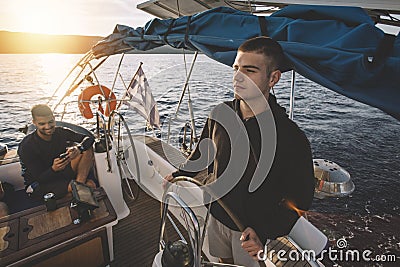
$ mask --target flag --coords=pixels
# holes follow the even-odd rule
[[[152,127],[160,127],[160,119],[156,101],[155,101],[146,77],[141,65],[133,78],[125,95],[124,99],[129,98],[124,102],[129,106],[134,109],[142,116],[143,116]]]

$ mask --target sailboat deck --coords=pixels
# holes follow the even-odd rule
[[[159,233],[161,220],[160,211],[160,203],[140,190],[139,198],[135,201],[127,204],[131,211],[130,215],[126,218],[120,221],[117,225],[113,227],[114,237],[114,260],[110,266],[151,266],[154,258],[158,251]],[[289,251],[297,249],[293,246],[287,238],[279,238],[269,243],[268,247],[268,251],[276,251],[283,250],[288,251],[283,255],[288,257]],[[150,137],[146,137],[146,145],[166,160],[167,158],[164,152],[165,146],[163,147],[160,140]],[[277,266],[282,266],[286,267],[293,266],[298,267],[311,266],[307,261],[279,261],[276,253],[273,253],[272,261]],[[175,152],[171,150],[167,152],[169,161],[181,161],[182,156],[176,149]],[[166,227],[169,240],[177,240],[178,236],[174,230],[171,224],[167,223]],[[202,179],[207,175],[204,171],[199,178]]]
[[[117,225],[113,227],[114,241],[114,260],[111,264],[111,266],[151,266],[153,260],[158,251],[159,234],[161,221],[160,210],[160,203],[142,191],[141,190],[138,199],[128,205],[131,211],[128,217],[120,221]],[[177,236],[173,236],[173,231],[168,223],[167,232],[169,237],[173,238],[177,238]]]

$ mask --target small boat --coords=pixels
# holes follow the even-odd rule
[[[101,189],[95,192],[95,197],[104,204],[92,218],[101,218],[81,225],[74,223],[73,210],[68,205],[72,199],[63,199],[59,204],[66,212],[67,221],[51,227],[40,234],[33,235],[35,227],[34,220],[51,220],[42,202],[36,207],[12,207],[13,213],[0,219],[0,235],[2,242],[0,246],[0,265],[20,266],[33,265],[37,266],[82,264],[93,266],[110,264],[136,266],[149,265],[162,266],[161,261],[164,252],[173,249],[189,248],[192,266],[220,266],[208,251],[206,226],[208,218],[208,209],[202,204],[203,191],[189,179],[180,179],[178,185],[172,185],[166,193],[163,185],[163,177],[172,172],[184,161],[197,137],[194,119],[182,127],[182,140],[190,139],[190,143],[178,148],[171,145],[169,131],[163,141],[152,126],[148,134],[133,134],[133,128],[144,125],[129,125],[120,108],[122,104],[133,100],[128,91],[136,85],[146,87],[145,75],[141,73],[141,64],[126,89],[128,93],[118,97],[114,93],[115,82],[120,76],[124,55],[133,49],[146,50],[167,44],[177,48],[183,48],[196,51],[178,105],[178,109],[187,90],[197,53],[201,52],[225,64],[231,62],[238,45],[252,34],[260,35],[260,20],[254,14],[270,13],[279,10],[272,18],[286,21],[301,8],[309,13],[318,10],[324,15],[331,9],[335,19],[346,14],[339,12],[348,9],[340,7],[297,6],[295,1],[253,2],[231,1],[179,1],[157,0],[139,4],[137,8],[167,20],[154,20],[145,27],[133,28],[117,25],[116,30],[81,58],[53,94],[50,104],[57,115],[59,126],[66,127],[95,137],[95,168]],[[394,92],[400,75],[394,76],[396,65],[399,61],[399,37],[386,40],[393,49],[387,53],[377,53],[380,42],[377,37],[387,36],[378,30],[366,47],[361,48],[365,53],[374,70],[369,82],[381,77],[385,77],[386,95],[380,91],[378,99],[374,90],[361,91],[357,82],[341,86],[341,76],[329,77],[329,72],[320,73],[330,61],[325,62],[324,53],[310,65],[304,63],[313,56],[304,49],[299,54],[295,54],[296,49],[305,45],[292,46],[292,40],[280,40],[289,58],[293,60],[295,68],[302,75],[346,96],[379,108],[396,118],[400,118],[398,91]],[[317,256],[327,247],[327,236],[301,216],[288,236],[275,240],[268,245],[268,251],[279,247],[291,251],[314,251]],[[353,192],[354,186],[349,178],[349,174],[338,165],[328,160],[316,159],[314,163],[317,184],[316,197],[345,196]],[[219,23],[208,20],[206,16],[232,16],[245,20],[255,20],[256,24],[248,24],[245,29],[257,29],[243,32],[250,35],[236,37],[226,36],[218,43],[205,43],[212,37],[190,32],[191,23],[200,23],[203,19],[213,27]],[[400,4],[396,1],[387,1],[377,4],[373,1],[334,1],[340,5],[364,7],[376,21],[399,27],[399,21],[387,15],[400,13]],[[25,188],[20,172],[19,160],[14,150],[8,151],[5,146],[1,146],[2,156],[0,170],[1,181],[12,184],[17,195],[23,196]],[[113,77],[108,84],[99,83],[96,73],[112,55],[121,55]],[[141,230],[145,238],[155,233],[158,237],[154,244],[139,244],[134,250],[119,244],[125,239],[136,238],[131,234]],[[309,255],[308,257],[292,262],[294,266],[322,266],[326,264]],[[259,263],[269,266],[278,266],[283,263],[275,255]],[[73,123],[67,121],[76,111],[77,102],[83,119]],[[293,119],[295,72],[293,72],[290,115]],[[147,120],[150,124],[155,111],[153,105],[144,111]],[[78,248],[89,250],[88,262],[83,261]],[[150,254],[151,262],[137,258],[142,252]],[[163,203],[161,218],[156,219],[158,212],[158,202]],[[229,23],[221,26],[238,30],[236,24]],[[176,243],[167,243],[166,232],[169,238],[179,241]],[[381,76],[383,67],[390,76]],[[363,24],[352,20],[355,28]],[[180,33],[182,23],[189,26]],[[65,257],[77,260],[65,262]],[[316,1],[302,1],[313,5]],[[361,9],[356,9],[355,14],[361,14]],[[232,6],[238,9],[229,9],[225,6]],[[59,237],[52,236],[55,230]],[[297,11],[283,7],[294,7]],[[318,46],[326,48],[326,43]],[[189,113],[192,108],[189,100]],[[136,111],[141,112],[135,103]],[[35,129],[28,127],[27,132]],[[347,50],[352,53],[361,52]],[[203,171],[200,176],[207,175]]]

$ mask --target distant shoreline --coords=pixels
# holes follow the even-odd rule
[[[44,53],[55,53],[78,54],[85,53],[96,43],[104,37],[97,36],[90,36],[68,35],[55,35],[39,34],[15,32],[0,31],[0,39],[2,40],[0,44],[0,54],[21,54]]]
[[[74,54],[84,54],[90,50],[93,45],[105,37],[97,36],[65,35],[56,35],[38,34],[18,32],[0,31],[0,54],[40,54],[51,53]],[[182,50],[165,46],[146,51],[133,51],[128,54],[181,54]],[[185,53],[191,53],[191,51],[185,51]]]

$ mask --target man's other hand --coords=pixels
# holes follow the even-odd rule
[[[242,248],[256,261],[260,260],[258,259],[257,254],[259,251],[264,249],[262,244],[259,238],[256,233],[252,228],[248,227],[243,231],[243,232],[240,238]]]
[[[81,153],[81,152],[77,146],[71,146],[73,147],[69,147],[67,148],[67,152],[68,154],[70,159],[72,160],[79,156]]]
[[[168,183],[169,182],[174,178],[172,174],[173,173],[166,175],[164,178],[163,184],[162,184],[164,189],[165,189]]]
[[[72,161],[68,155],[67,157],[63,158],[62,159],[58,157],[53,160],[53,163],[51,167],[54,170],[52,171],[58,172],[64,170],[67,165]]]

